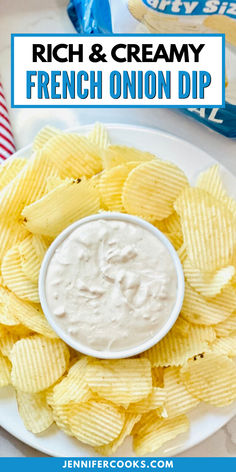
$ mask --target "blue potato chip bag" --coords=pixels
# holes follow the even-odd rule
[[[104,34],[112,32],[111,19],[111,14],[110,5],[108,0],[71,0],[68,6],[68,14],[77,31],[81,34]]]
[[[109,0],[71,0],[68,9],[69,15],[76,29],[80,33],[99,34],[112,33],[157,33],[161,34],[176,33],[194,33],[198,34],[211,33],[224,33],[226,40],[226,108],[215,109],[206,108],[198,109],[186,108],[179,111],[199,121],[213,130],[218,132],[227,137],[236,138],[236,2],[228,0]]]

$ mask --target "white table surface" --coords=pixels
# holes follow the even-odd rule
[[[17,148],[18,149],[31,142],[37,131],[44,125],[49,123],[63,129],[80,124],[86,124],[96,121],[130,123],[154,127],[167,131],[189,141],[205,150],[230,170],[236,175],[236,141],[227,139],[217,134],[195,121],[184,116],[178,112],[170,110],[133,109],[100,109],[89,110],[71,109],[11,109],[10,115]],[[10,33],[58,33],[75,32],[66,14],[67,0],[7,0],[7,2],[0,0],[0,73],[9,107],[10,109]],[[236,457],[236,417],[223,428],[210,438],[179,456],[186,457],[203,456]],[[45,455],[29,447],[13,437],[0,428],[0,457],[45,457]]]

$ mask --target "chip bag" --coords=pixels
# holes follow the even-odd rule
[[[226,103],[225,108],[182,108],[181,112],[196,119],[210,128],[228,137],[235,138],[236,134],[236,3],[222,0],[200,0],[187,2],[180,0],[71,0],[68,9],[69,15],[75,27],[80,34],[137,33],[169,34],[173,33],[184,34],[224,33],[226,41]]]

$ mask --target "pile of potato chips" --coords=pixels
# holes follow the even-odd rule
[[[140,456],[155,451],[167,441],[188,430],[189,422],[186,413],[196,407],[202,401],[218,407],[228,405],[236,399],[236,367],[232,358],[236,355],[236,201],[228,196],[222,182],[218,166],[214,166],[199,176],[195,187],[191,187],[183,171],[171,162],[163,161],[152,154],[124,146],[111,145],[105,128],[98,123],[88,136],[62,132],[50,127],[45,128],[36,136],[31,159],[16,158],[6,163],[0,170],[0,386],[12,385],[15,389],[19,412],[27,429],[36,434],[44,431],[54,422],[66,433],[95,448],[98,453],[108,455],[114,453],[128,435],[132,435],[134,450]],[[186,279],[185,297],[181,313],[173,328],[157,345],[135,358],[115,360],[102,360],[86,357],[74,351],[59,339],[47,322],[39,303],[38,278],[41,262],[52,240],[66,227],[78,219],[101,211],[116,211],[130,213],[145,219],[164,232],[179,253]]]

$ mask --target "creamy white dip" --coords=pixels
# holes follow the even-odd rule
[[[117,351],[136,346],[153,337],[166,322],[175,304],[177,292],[177,273],[169,251],[160,240],[149,231],[137,224],[126,221],[100,219],[85,223],[77,228],[58,246],[49,263],[45,283],[45,290],[47,303],[54,320],[60,328],[72,338],[86,346],[99,351]]]

